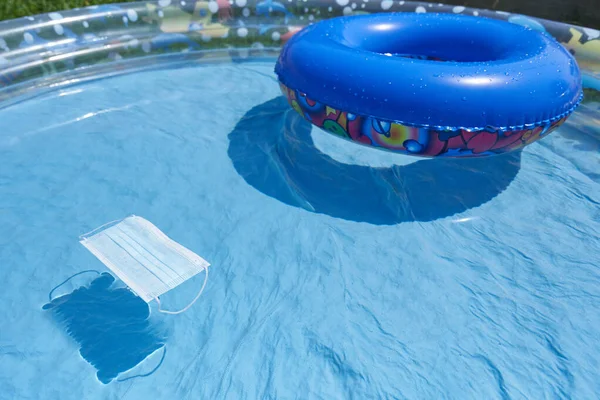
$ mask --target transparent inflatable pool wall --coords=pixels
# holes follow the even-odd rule
[[[384,12],[428,12],[459,13],[505,20],[549,33],[574,54],[584,74],[584,85],[600,90],[600,31],[508,13],[437,4],[386,0],[373,2],[325,1],[259,1],[235,0],[185,1],[160,0],[156,1],[97,6],[0,22],[0,102],[24,94],[45,87],[120,73],[134,69],[152,68],[167,60],[172,64],[174,56],[186,60],[240,62],[249,58],[276,57],[283,43],[304,26],[318,20],[345,15]]]

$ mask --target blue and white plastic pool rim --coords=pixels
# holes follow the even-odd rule
[[[492,19],[460,15],[395,13],[334,18],[311,25],[295,35],[283,48],[275,69],[281,83],[291,89],[297,90],[316,101],[346,112],[394,122],[407,126],[444,130],[464,129],[473,131],[486,129],[509,130],[529,129],[556,121],[570,114],[582,99],[582,82],[579,69],[574,57],[551,36],[522,26]],[[450,61],[443,62],[394,56],[395,55],[422,56]]]

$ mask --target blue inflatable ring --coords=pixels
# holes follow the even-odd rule
[[[275,68],[284,94],[294,109],[312,123],[332,133],[360,143],[403,153],[425,156],[477,156],[501,153],[518,149],[542,137],[560,125],[573,111],[582,99],[582,86],[579,68],[573,56],[549,35],[518,25],[496,20],[459,15],[395,13],[344,17],[321,21],[309,26],[292,37],[283,48]]]

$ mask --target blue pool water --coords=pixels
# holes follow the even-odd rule
[[[598,105],[586,104],[557,132],[519,153],[478,160],[419,160],[359,147],[314,130],[285,106],[274,78],[272,61],[237,64],[201,65],[142,72],[71,86],[0,110],[0,324],[0,399],[275,399],[401,398],[421,399],[594,398],[600,391],[600,198]],[[204,294],[190,310],[176,317],[157,314],[155,302],[145,327],[112,329],[110,317],[95,328],[89,348],[104,354],[99,363],[121,371],[118,379],[100,382],[90,354],[81,352],[75,333],[45,309],[51,289],[72,275],[85,270],[108,271],[78,241],[78,236],[103,224],[132,214],[142,216],[211,263],[211,274]],[[157,350],[130,371],[119,365],[126,350],[113,351],[120,340],[149,336],[149,328],[156,329],[167,352]],[[204,278],[199,275],[164,296],[163,306],[174,309],[188,304]],[[82,273],[54,292],[53,299],[91,284],[98,276]],[[115,299],[109,291],[95,298],[98,305]],[[121,381],[128,377],[147,374],[160,364],[152,375]]]

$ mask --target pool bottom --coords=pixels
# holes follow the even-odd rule
[[[414,162],[345,142],[311,130],[291,112],[272,104],[282,98],[268,62],[153,70],[69,87],[0,110],[0,119],[9,127],[0,133],[0,279],[7,283],[0,297],[0,397],[15,398],[276,398],[414,398],[591,397],[597,392],[598,314],[594,299],[599,295],[598,181],[577,165],[593,165],[593,145],[577,142],[599,114],[595,108],[585,108],[551,136],[526,148],[514,162],[499,163],[486,174],[494,179],[510,172],[511,178],[489,198],[473,202],[481,194],[477,186],[453,191],[453,204],[464,203],[460,211],[436,217],[437,210],[402,195],[440,184],[431,160]],[[69,336],[41,310],[51,288],[79,270],[104,268],[78,242],[78,236],[106,222],[132,214],[140,215],[212,263],[211,278],[203,296],[190,311],[178,317],[157,316],[154,303],[151,314],[168,328],[167,355],[159,369],[148,377],[102,385]],[[355,193],[383,186],[358,221],[354,198],[319,197],[319,193]],[[164,306],[185,306],[197,291],[199,276],[164,297]],[[260,141],[253,152],[231,157],[232,140],[245,132]],[[467,160],[457,160],[444,169],[450,184],[460,185],[462,174],[477,171]],[[151,371],[161,360],[158,352],[121,378]],[[411,215],[419,207],[434,217],[390,221],[386,216]],[[83,277],[64,288],[64,293],[90,281]],[[421,180],[397,172],[408,168],[421,174]],[[263,178],[249,183],[244,173]],[[307,177],[313,175],[320,185],[312,186]],[[571,161],[562,153],[568,144]],[[307,131],[315,144],[305,142]]]

